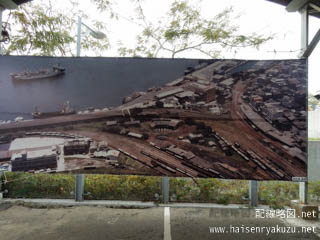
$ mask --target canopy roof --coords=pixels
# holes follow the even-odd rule
[[[5,9],[15,9],[18,5],[28,2],[33,0],[0,0],[0,7],[1,7]]]
[[[297,11],[308,3],[312,5],[314,6],[309,6],[308,8],[310,15],[316,17],[320,18],[320,1],[318,0],[267,0],[267,1],[286,6],[286,9],[290,12]]]

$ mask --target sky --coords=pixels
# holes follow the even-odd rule
[[[261,34],[268,35],[273,34],[274,38],[262,46],[258,50],[251,48],[243,48],[236,52],[223,52],[221,57],[226,58],[249,59],[295,59],[299,57],[300,41],[300,13],[288,13],[283,6],[263,0],[226,0],[222,1],[212,0],[202,0],[200,5],[202,16],[210,18],[224,9],[229,6],[234,6],[235,15],[240,14],[239,18],[232,19],[232,21],[239,25],[239,31],[244,34],[254,32]],[[113,57],[119,55],[117,51],[117,44],[120,40],[126,47],[134,47],[137,33],[142,29],[126,19],[133,15],[134,9],[129,0],[117,1],[117,4],[113,6],[116,11],[120,12],[120,18],[111,20],[107,17],[107,13],[100,13],[90,0],[79,1],[79,8],[89,16],[85,23],[90,26],[93,20],[99,20],[105,22],[107,28],[105,31],[111,43],[111,48],[100,55],[104,56]],[[163,0],[159,1],[149,0],[143,0],[143,7],[145,14],[148,19],[156,24],[159,18],[163,18],[168,10],[172,0]],[[308,61],[309,81],[309,92],[315,94],[320,88],[320,70],[319,66],[320,58],[320,43],[314,51]],[[310,41],[320,27],[320,18],[309,17],[309,39]],[[187,52],[176,56],[182,58],[205,58],[207,57],[195,52]],[[65,8],[66,0],[55,0],[56,8]],[[96,54],[92,51],[82,51],[81,56],[93,56]],[[192,3],[199,3],[199,0],[188,0]],[[160,57],[171,57],[164,55]]]

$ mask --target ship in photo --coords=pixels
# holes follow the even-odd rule
[[[10,75],[13,80],[28,80],[43,79],[56,77],[64,74],[66,69],[60,66],[53,66],[52,69],[44,69],[34,72],[26,71],[19,73],[11,73]]]
[[[33,112],[32,113],[33,118],[36,119],[41,119],[53,117],[69,115],[77,113],[76,112],[76,111],[70,107],[70,103],[68,100],[67,102],[63,104],[63,107],[61,111],[49,112],[40,112],[37,107],[35,107],[35,111]]]

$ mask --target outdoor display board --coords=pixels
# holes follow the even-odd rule
[[[117,58],[66,58],[1,56],[0,64],[0,168],[10,171],[92,173],[148,175],[157,176],[268,180],[304,180],[307,176],[307,136],[306,132],[307,116],[307,73],[305,60],[224,60]]]

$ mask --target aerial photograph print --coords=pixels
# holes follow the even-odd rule
[[[79,58],[23,57],[1,56],[0,61],[0,115],[0,168],[10,171],[20,171],[38,173],[102,173],[109,174],[236,179],[267,180],[292,180],[307,177],[306,93],[307,79],[306,60],[243,60],[213,59],[209,60],[193,59],[100,58],[86,57]]]

